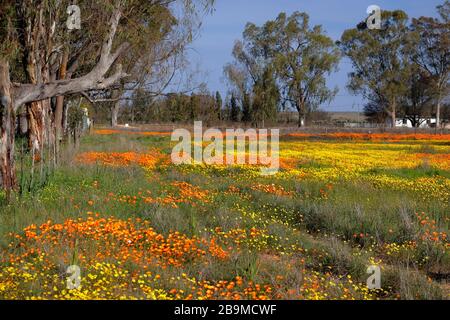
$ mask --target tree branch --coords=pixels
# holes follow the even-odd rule
[[[30,102],[43,100],[54,97],[94,90],[99,90],[106,89],[129,75],[122,71],[122,65],[118,64],[114,73],[110,77],[104,78],[118,58],[131,46],[127,43],[121,44],[115,52],[111,54],[113,42],[122,13],[119,7],[113,13],[110,20],[110,29],[102,45],[99,62],[89,73],[84,76],[78,78],[66,80],[58,80],[43,84],[22,84],[15,86],[13,91],[14,95],[14,109],[16,110],[22,105]]]

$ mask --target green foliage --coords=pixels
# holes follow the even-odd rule
[[[281,13],[275,21],[266,23],[265,28],[271,31],[269,39],[274,38],[273,51],[273,59],[276,71],[282,84],[283,97],[286,102],[297,109],[301,119],[311,112],[317,110],[322,103],[332,100],[337,93],[337,89],[332,90],[327,87],[325,77],[337,68],[340,58],[340,53],[330,37],[326,35],[321,26],[309,27],[309,17],[306,13],[294,12],[291,16]]]
[[[258,80],[253,89],[253,94],[254,94],[252,107],[251,107],[250,111],[252,122],[257,125],[259,123],[264,123],[265,120],[276,120],[276,118],[280,96],[278,87],[272,70],[269,66],[264,72],[262,78]],[[247,105],[248,101],[244,100]],[[248,108],[246,104],[246,109]]]
[[[236,97],[233,95],[231,96],[230,105],[230,120],[234,122],[235,122],[239,121],[239,117],[240,111],[239,106],[238,106]]]
[[[17,36],[16,31],[14,27],[14,23],[16,19],[16,14],[14,5],[14,1],[7,0],[0,3],[0,56],[14,59],[19,51],[17,45]]]
[[[224,71],[234,91],[240,98],[245,109],[243,120],[257,123],[274,117],[282,100],[283,105],[295,108],[299,113],[301,118],[318,108],[322,103],[332,99],[338,91],[327,89],[325,76],[337,68],[340,58],[339,52],[332,39],[326,36],[321,26],[309,27],[309,16],[305,13],[296,12],[289,16],[282,12],[276,20],[266,22],[261,28],[252,23],[248,23],[243,33],[243,40],[236,42],[233,51],[235,62],[226,66]],[[249,108],[249,95],[251,91],[251,108]]]
[[[352,61],[354,71],[349,74],[350,78],[348,88],[355,93],[360,93],[366,98],[383,107],[386,112],[394,119],[397,113],[397,105],[399,101],[399,97],[406,93],[407,89],[406,84],[412,70],[409,61],[410,50],[413,45],[408,29],[408,16],[402,11],[382,11],[382,28],[378,30],[373,30],[357,28],[346,30],[342,35],[339,45],[344,55]]]
[[[189,95],[185,94],[170,93],[166,96],[160,97],[154,97],[147,91],[140,89],[131,97],[130,103],[123,107],[120,116],[120,120],[125,123],[177,122],[186,123],[191,123],[194,121],[203,121],[210,123],[218,120],[221,115],[221,108],[222,102],[220,93],[213,95],[207,92],[194,92]]]
[[[413,49],[414,53],[412,59],[419,70],[421,75],[427,80],[424,84],[424,88],[420,92],[427,90],[428,96],[433,95],[437,106],[436,114],[438,122],[445,116],[445,110],[442,110],[442,103],[449,92],[450,58],[449,60],[450,44],[450,25],[449,21],[450,1],[445,1],[443,5],[436,7],[440,18],[422,17],[413,20],[411,26],[411,37],[415,37],[417,42]]]

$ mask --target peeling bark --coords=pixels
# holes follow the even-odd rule
[[[118,125],[118,117],[120,106],[118,102],[115,102],[113,105],[112,109],[111,107],[111,126],[113,127],[117,127]]]
[[[99,60],[96,65],[88,74],[76,79],[63,79],[53,80],[55,77],[50,77],[49,58],[53,47],[51,35],[46,38],[46,43],[40,43],[42,35],[46,33],[42,20],[34,21],[26,24],[27,31],[26,36],[32,37],[25,39],[24,50],[28,50],[26,64],[27,72],[30,77],[28,84],[11,84],[10,77],[9,61],[4,57],[0,57],[0,173],[0,186],[6,190],[8,197],[16,185],[16,179],[14,161],[14,141],[15,113],[22,106],[30,104],[31,111],[30,131],[34,129],[35,141],[41,139],[40,148],[44,139],[53,139],[54,132],[50,130],[52,123],[50,98],[88,91],[107,89],[128,75],[122,71],[121,65],[116,63],[119,58],[129,47],[129,43],[124,43],[117,48],[115,52],[112,52],[113,42],[122,13],[119,5],[110,18],[110,30],[102,44]],[[110,73],[112,67],[116,64],[116,72]],[[35,16],[41,20],[43,14]],[[42,46],[47,49],[41,51]],[[35,65],[38,61],[41,65]],[[35,28],[31,28],[34,24]]]
[[[105,77],[120,56],[129,48],[129,43],[124,43],[118,47],[114,53],[112,51],[113,40],[116,33],[121,14],[121,10],[116,10],[113,14],[110,21],[110,31],[103,43],[100,54],[100,58],[96,66],[86,75],[75,79],[66,79],[47,82],[39,84],[26,84],[18,85],[14,91],[14,107],[16,110],[22,105],[31,102],[44,100],[49,98],[88,91],[106,89],[112,86],[128,75],[122,71],[122,65],[117,63],[115,72],[110,77]]]
[[[4,58],[0,58],[0,119],[1,123],[0,132],[0,186],[2,186],[6,192],[7,198],[9,200],[11,192],[16,188],[16,177],[14,161],[14,144],[15,132],[14,128],[15,124],[15,119],[13,107],[13,103],[11,93],[11,87],[9,67],[9,63]]]
[[[58,96],[56,97],[55,120],[55,128],[56,140],[57,146],[58,146],[62,139],[63,132],[62,127],[63,114],[64,104],[64,96]],[[59,79],[61,80],[66,79],[68,59],[69,55],[67,51],[66,50],[63,54],[59,72]]]
[[[63,139],[63,123],[64,101],[64,96],[56,96],[56,103],[54,116],[55,136],[55,146],[56,160],[59,161],[60,153],[60,149],[61,143]],[[69,55],[67,50],[65,50],[62,56],[61,61],[59,72],[59,80],[66,79],[68,62]]]
[[[120,110],[120,102],[119,97],[120,99],[121,94],[120,90],[113,90],[112,98],[115,100],[111,108],[111,126],[114,127],[118,126],[118,118]]]
[[[27,118],[26,109],[25,111],[20,113],[19,116],[19,134],[23,136],[26,136],[28,133],[28,122]]]
[[[27,118],[29,126],[28,140],[29,148],[35,152],[40,149],[40,146],[43,142],[43,137],[41,133],[43,131],[38,128],[42,128],[44,124],[43,117],[42,103],[38,102],[33,102],[27,105]]]
[[[63,106],[63,112],[62,127],[62,131],[64,136],[67,137],[68,133],[68,118],[70,106],[70,105],[66,100]]]
[[[27,116],[29,128],[28,133],[28,141],[30,150],[32,150],[36,156],[40,156],[43,151],[43,147],[48,144],[53,140],[46,130],[47,127],[51,125],[50,122],[51,121],[50,116],[51,111],[50,108],[50,102],[48,99],[41,101],[33,102],[27,105]]]

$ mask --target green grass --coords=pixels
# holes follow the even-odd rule
[[[368,170],[367,171],[368,174],[385,174],[396,177],[410,179],[415,179],[425,177],[442,177],[450,179],[450,171],[441,170],[436,168],[432,168],[424,166],[419,166],[419,167],[411,169],[412,168],[392,169],[380,168]]]

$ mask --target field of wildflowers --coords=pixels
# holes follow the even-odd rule
[[[450,136],[446,135],[340,134],[320,135],[293,134],[282,137],[280,145],[280,172],[274,176],[261,176],[259,168],[251,166],[172,165],[170,161],[171,142],[169,134],[162,132],[125,132],[110,130],[97,130],[93,135],[85,137],[78,153],[52,175],[43,189],[10,205],[1,205],[0,228],[0,299],[346,299],[448,299],[450,292],[448,282],[450,271],[449,237],[450,201]],[[369,290],[366,283],[368,266],[380,265],[382,290]],[[80,266],[80,287],[72,290],[67,288],[67,268],[72,265]]]

